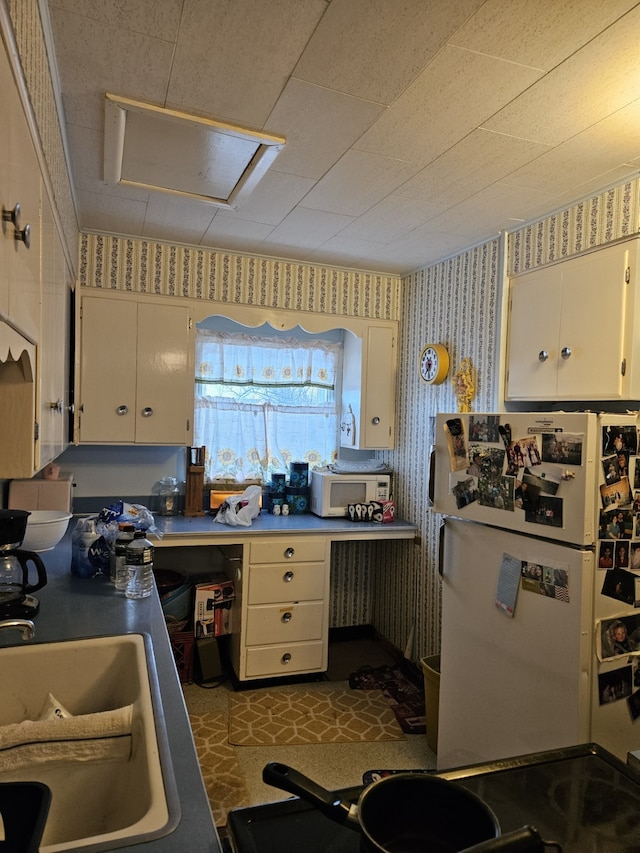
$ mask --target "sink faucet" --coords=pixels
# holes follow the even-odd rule
[[[17,628],[21,633],[22,639],[25,640],[33,639],[35,632],[35,626],[33,621],[25,619],[17,619],[8,619],[0,621],[0,629],[7,628]]]

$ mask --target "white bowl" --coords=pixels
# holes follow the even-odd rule
[[[54,548],[63,537],[67,529],[69,520],[72,516],[72,513],[55,510],[29,511],[25,536],[20,548],[24,550],[36,552],[48,551]]]

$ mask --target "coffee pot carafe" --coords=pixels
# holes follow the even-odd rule
[[[24,538],[29,512],[22,510],[0,510],[0,618],[11,616],[22,616],[27,617],[35,615],[39,609],[39,602],[31,593],[44,587],[47,582],[46,571],[40,556],[33,552],[20,550],[20,546]],[[37,577],[34,583],[30,583],[29,573],[30,569],[29,563],[34,565]]]

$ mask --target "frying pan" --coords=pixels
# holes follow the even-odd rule
[[[299,796],[311,803],[330,818],[362,832],[361,849],[367,853],[455,853],[459,851],[505,851],[527,853],[544,850],[544,845],[536,831],[529,827],[501,836],[497,818],[488,805],[474,793],[455,783],[425,773],[401,773],[382,778],[364,789],[356,805],[340,799],[336,794],[323,788],[301,773],[279,762],[271,762],[263,768],[263,782]]]

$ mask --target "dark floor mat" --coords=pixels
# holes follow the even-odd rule
[[[424,687],[422,675],[411,662],[403,660],[394,666],[383,665],[378,667],[362,666],[348,677],[350,688],[359,690],[376,689],[382,690],[404,732],[408,734],[422,734],[426,733]]]

